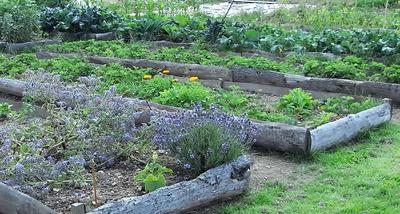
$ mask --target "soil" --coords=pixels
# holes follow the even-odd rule
[[[111,169],[104,169],[96,172],[97,207],[123,198],[146,194],[142,185],[133,181],[133,177],[142,169],[144,168],[144,164],[123,164],[123,163]],[[95,208],[94,204],[94,200],[92,180],[92,174],[88,171],[85,175],[89,184],[83,188],[67,188],[61,189],[54,188],[47,194],[41,194],[37,192],[31,193],[30,195],[35,197],[49,207],[60,213],[70,213],[72,204],[77,203],[84,203],[89,210]],[[177,166],[172,164],[165,164],[174,169],[174,174],[166,174],[167,185],[172,185],[183,181],[193,179],[190,175],[186,174],[182,171],[176,170]]]
[[[250,185],[252,189],[259,189],[264,187],[265,182],[270,181],[278,181],[286,178],[301,164],[288,157],[286,157],[280,153],[274,152],[268,152],[252,151],[250,155],[251,159],[252,159],[253,163],[251,170],[251,181]]]

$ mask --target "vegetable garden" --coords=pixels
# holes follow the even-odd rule
[[[228,200],[246,192],[250,184],[251,162],[248,151],[274,150],[306,159],[352,140],[368,130],[391,120],[396,103],[400,102],[400,36],[397,23],[398,1],[374,2],[372,7],[362,1],[349,5],[339,2],[307,6],[307,1],[290,11],[279,10],[270,15],[272,21],[265,21],[265,16],[256,13],[246,14],[255,20],[240,16],[210,17],[199,12],[200,5],[211,1],[146,1],[96,2],[14,0],[10,1],[0,0],[0,213],[173,213],[190,211],[215,201]],[[303,27],[297,22],[304,18],[304,24],[311,25],[312,16],[332,15],[347,9],[368,12],[368,8],[385,11],[385,26],[355,20],[347,26],[334,27],[335,20]],[[283,17],[292,12],[298,15],[298,20]],[[308,11],[308,15],[300,16],[301,10]]]

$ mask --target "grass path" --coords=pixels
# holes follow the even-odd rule
[[[352,144],[327,152],[316,154],[308,161],[303,164],[287,180],[267,184],[263,189],[250,193],[239,202],[224,207],[218,212],[231,214],[274,213],[367,213],[400,213],[400,124],[389,123],[364,134]]]

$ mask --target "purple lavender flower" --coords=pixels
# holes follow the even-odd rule
[[[184,168],[188,170],[191,169],[192,165],[191,167],[191,164],[187,163],[183,165]]]
[[[77,166],[85,166],[86,164],[86,162],[84,158],[77,156],[72,156],[68,158],[68,160],[69,164]]]
[[[227,153],[230,147],[230,144],[226,143],[223,143],[222,145],[222,149],[223,153]]]
[[[21,175],[24,171],[25,170],[25,166],[23,164],[19,163],[18,163],[13,167],[13,170],[17,175]]]
[[[152,140],[154,143],[162,147],[168,146],[169,144],[177,142],[181,139],[194,128],[209,123],[213,124],[221,129],[224,134],[233,136],[238,139],[244,144],[251,144],[257,131],[255,127],[249,119],[232,116],[219,110],[218,108],[211,106],[209,110],[205,110],[199,105],[195,105],[192,111],[180,111],[173,113],[166,114],[158,119],[154,122],[155,134]]]

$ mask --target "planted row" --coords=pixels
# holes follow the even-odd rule
[[[395,31],[387,30],[356,29],[352,30],[336,30],[328,29],[320,31],[309,32],[301,30],[287,30],[269,25],[257,25],[240,23],[229,21],[219,21],[202,15],[189,17],[184,15],[178,15],[173,17],[154,15],[147,15],[136,17],[123,16],[105,7],[89,5],[81,6],[50,7],[45,9],[39,14],[35,3],[29,0],[22,0],[27,4],[22,4],[18,1],[14,0],[10,2],[0,1],[1,29],[1,40],[9,42],[23,42],[33,39],[40,34],[38,24],[40,23],[42,31],[50,34],[56,31],[71,33],[87,33],[114,32],[121,38],[128,40],[166,40],[178,42],[187,41],[198,41],[216,46],[222,49],[231,50],[238,52],[256,48],[275,53],[282,53],[286,51],[307,51],[330,52],[336,54],[354,54],[362,56],[386,56],[400,53],[399,45],[400,41],[399,35]],[[14,11],[19,13],[13,16]],[[22,27],[29,26],[29,28]]]
[[[291,91],[288,95],[281,98],[264,95],[247,93],[240,91],[237,87],[233,87],[230,91],[206,88],[199,83],[197,77],[188,78],[188,82],[181,82],[173,77],[168,76],[169,70],[160,71],[145,69],[129,69],[116,64],[106,65],[97,67],[89,64],[80,59],[66,59],[62,58],[47,60],[38,60],[34,55],[22,54],[11,59],[3,58],[3,62],[0,62],[0,72],[4,75],[17,77],[27,69],[37,70],[41,68],[55,74],[59,74],[61,79],[72,82],[76,81],[79,77],[84,76],[96,75],[101,78],[101,81],[99,90],[104,90],[114,85],[118,93],[127,96],[151,100],[157,103],[186,108],[190,108],[196,104],[200,104],[206,108],[216,105],[228,112],[238,115],[246,114],[251,118],[267,121],[280,122],[305,126],[317,126],[331,121],[348,114],[355,113],[369,108],[377,104],[373,99],[367,99],[362,101],[358,101],[350,97],[344,97],[340,99],[332,98],[325,100],[316,100],[308,93],[299,89]],[[328,106],[340,106],[340,108],[331,108]]]
[[[366,80],[393,83],[400,83],[400,69],[397,63],[386,65],[383,63],[371,60],[365,60],[355,56],[349,56],[341,58],[337,60],[331,60],[320,57],[311,57],[303,55],[292,55],[283,59],[277,60],[268,59],[264,57],[245,57],[232,53],[227,53],[222,56],[207,50],[201,47],[185,48],[180,47],[176,48],[163,48],[152,51],[149,46],[139,43],[131,43],[127,44],[119,41],[106,42],[102,41],[81,41],[79,42],[65,43],[61,45],[48,46],[46,50],[58,52],[75,53],[90,55],[108,56],[122,58],[139,58],[195,64],[216,65],[221,66],[232,67],[236,66],[276,71],[286,73],[302,74],[306,76],[332,78],[336,78],[358,80]]]

